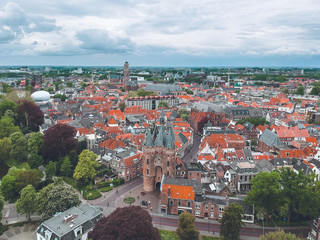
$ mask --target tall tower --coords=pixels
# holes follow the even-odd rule
[[[157,186],[160,186],[162,177],[164,174],[168,177],[175,177],[176,173],[176,164],[175,141],[175,136],[172,125],[168,129],[164,123],[164,116],[162,111],[160,122],[160,126],[154,126],[153,129],[148,131],[146,135],[146,143],[143,149],[143,176],[144,174],[143,187],[144,191],[149,192],[154,191]]]
[[[129,67],[129,63],[126,61],[124,65],[123,78],[124,88],[127,92],[127,82],[130,81],[130,76]]]

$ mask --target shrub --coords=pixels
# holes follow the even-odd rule
[[[84,191],[83,196],[86,200],[93,200],[98,198],[101,197],[101,193],[97,190],[92,190],[90,191]]]

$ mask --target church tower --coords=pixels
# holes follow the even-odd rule
[[[127,61],[126,61],[124,65],[123,75],[123,79],[124,87],[125,91],[127,91],[127,82],[131,81],[130,80],[129,64]]]
[[[165,119],[162,108],[160,120],[160,126],[154,126],[153,129],[149,130],[146,135],[146,141],[145,145],[143,149],[143,176],[144,174],[143,187],[144,191],[150,192],[155,190],[156,186],[160,186],[162,177],[164,174],[168,177],[175,177],[176,171],[176,164],[175,141],[175,136],[172,125],[169,127],[165,126]]]

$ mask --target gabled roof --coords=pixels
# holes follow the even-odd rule
[[[260,140],[269,146],[279,146],[283,145],[281,141],[278,136],[274,133],[267,129],[266,129],[260,137],[260,139],[258,140]]]

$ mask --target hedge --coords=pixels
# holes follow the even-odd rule
[[[102,192],[107,192],[113,189],[112,187],[103,187],[98,189]]]

